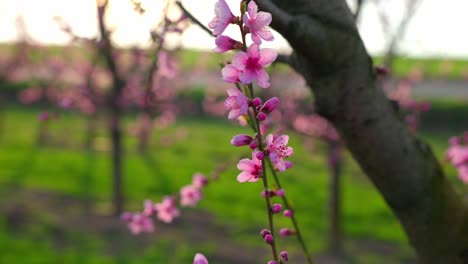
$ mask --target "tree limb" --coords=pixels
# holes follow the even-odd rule
[[[191,21],[197,25],[204,31],[208,34],[212,36],[213,36],[212,31],[202,23],[193,15],[186,9],[180,1],[176,1],[176,3],[182,11]]]

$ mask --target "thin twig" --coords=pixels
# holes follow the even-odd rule
[[[191,21],[197,25],[203,30],[210,35],[213,36],[212,31],[202,23],[193,15],[186,9],[180,1],[176,1],[176,3],[182,11]]]

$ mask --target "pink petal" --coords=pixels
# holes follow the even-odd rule
[[[256,44],[260,45],[262,42],[261,38],[256,34],[254,33],[252,33],[251,36],[252,41]]]
[[[237,68],[230,64],[227,64],[222,70],[222,76],[224,81],[231,83],[235,83],[239,81],[239,71]],[[236,90],[238,89],[233,88]]]
[[[266,67],[270,65],[272,62],[276,60],[277,56],[277,52],[272,49],[266,49],[268,48],[260,50],[260,58],[259,63],[262,67]]]
[[[272,21],[272,17],[270,13],[264,12],[258,12],[256,18],[256,22],[259,28],[268,26],[271,22]]]
[[[237,177],[237,181],[241,182],[245,182],[251,180],[251,178],[254,176],[248,172],[244,171],[240,173]]]
[[[245,69],[249,56],[245,52],[241,51],[239,51],[233,56],[232,61],[232,65],[236,67],[237,69],[241,70]]]
[[[228,119],[235,119],[242,115],[241,110],[239,109],[234,109],[230,111],[228,115]]]
[[[274,144],[277,145],[287,145],[289,140],[289,136],[287,135],[283,135],[279,136],[275,141]]]
[[[253,80],[257,77],[254,71],[244,70],[239,75],[239,80],[244,84],[248,84],[252,83]]]
[[[238,162],[237,167],[240,170],[247,171],[251,171],[254,165],[251,160],[247,159],[243,159]]]
[[[236,88],[230,88],[227,90],[227,94],[230,96],[236,96],[240,94],[242,92],[240,91]]]
[[[260,56],[259,47],[257,44],[252,44],[249,48],[247,52],[248,53],[248,57],[252,58],[256,58]]]
[[[273,141],[273,136],[274,135],[270,134],[268,136],[267,134],[266,140],[266,144],[269,149],[270,144],[271,145]]]
[[[255,33],[258,35],[263,39],[269,41],[273,41],[274,39],[274,37],[270,30],[266,28],[263,28],[259,30]]]
[[[243,23],[244,23],[250,30],[251,26],[250,20],[247,13],[245,13],[242,18]]]
[[[263,88],[267,88],[270,86],[269,79],[270,79],[268,74],[267,74],[265,70],[261,69],[260,69],[256,71],[257,82],[258,82],[259,87]]]
[[[255,19],[257,15],[258,9],[258,8],[255,2],[254,1],[250,1],[247,8],[247,11],[251,19]]]

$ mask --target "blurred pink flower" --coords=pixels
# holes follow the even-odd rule
[[[270,13],[264,12],[258,12],[258,7],[254,1],[250,1],[247,8],[247,13],[244,14],[242,19],[251,34],[252,41],[257,44],[261,44],[263,39],[269,41],[275,40],[271,31],[266,27],[272,22],[272,17]]]
[[[229,119],[235,119],[242,115],[247,114],[249,105],[249,100],[242,92],[235,88],[231,88],[227,90],[229,97],[225,100],[224,104],[225,108],[229,111],[228,118]]]
[[[33,103],[39,101],[42,97],[43,94],[42,89],[36,87],[32,87],[21,91],[19,94],[19,98],[20,102],[24,104],[28,104]]]
[[[157,218],[163,222],[166,223],[170,223],[172,222],[174,218],[178,217],[180,215],[180,211],[177,209],[175,200],[171,197],[165,197],[161,203],[157,203],[155,204],[155,208],[157,211]]]
[[[289,136],[283,135],[276,137],[270,134],[266,138],[266,143],[269,153],[270,158],[271,160],[279,171],[285,171],[287,168],[284,159],[292,155],[294,150],[286,144],[288,144]]]
[[[197,186],[193,185],[189,185],[184,187],[180,190],[180,202],[182,206],[184,206],[195,207],[200,200],[201,200],[203,196],[201,190]]]
[[[150,217],[140,213],[136,213],[132,215],[128,224],[128,226],[132,234],[136,235],[142,233],[149,233],[154,232],[154,224],[151,218]]]
[[[213,35],[217,36],[218,35],[222,34],[228,25],[235,20],[235,18],[225,0],[218,0],[215,5],[215,16],[208,25],[209,28],[213,29]]]
[[[208,184],[208,179],[202,174],[200,173],[196,173],[193,175],[192,184],[198,188],[202,188],[203,187],[207,184]]]

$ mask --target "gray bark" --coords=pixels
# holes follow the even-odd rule
[[[429,146],[414,136],[399,119],[383,92],[377,85],[375,72],[370,58],[358,33],[353,15],[344,0],[273,0],[257,0],[260,9],[272,13],[273,17],[272,26],[288,40],[294,51],[290,60],[292,67],[303,75],[316,98],[316,109],[335,126],[355,159],[376,187],[401,223],[410,241],[422,263],[468,263],[468,225],[467,209],[445,176]]]

